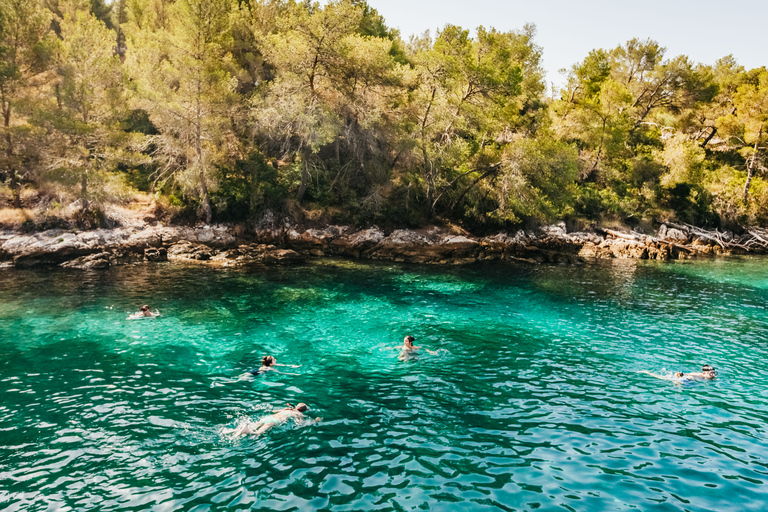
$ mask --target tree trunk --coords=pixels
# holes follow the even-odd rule
[[[88,173],[87,167],[84,167],[83,171],[81,175],[81,193],[82,209],[81,211],[85,213],[89,210],[89,202],[87,196],[88,192],[87,181],[87,171]]]
[[[255,219],[257,209],[261,202],[259,191],[259,176],[260,166],[254,165],[251,170],[250,183],[249,212],[250,216]],[[264,163],[264,165],[270,165],[265,163]]]
[[[14,163],[14,159],[12,141],[12,137],[10,132],[6,132],[6,138],[7,148],[6,153],[8,161],[8,173],[10,180],[9,186],[12,192],[12,208],[21,209],[21,202],[20,195],[21,185],[18,179]],[[6,118],[6,129],[8,129],[8,123]]]
[[[206,182],[204,172],[200,168],[199,175],[201,190],[201,197],[203,204],[203,211],[205,216],[205,220],[206,224],[210,224],[212,221],[212,210]]]
[[[309,162],[309,151],[305,150],[302,155],[302,173],[300,185],[297,194],[297,200],[301,202],[307,189],[310,178],[308,166]]]
[[[196,117],[195,122],[196,137],[195,140],[195,146],[199,176],[202,205],[206,224],[212,223],[212,210],[205,175],[202,156],[202,104],[201,100],[202,90],[202,81],[198,79],[197,84]]]
[[[743,201],[745,205],[747,205],[749,189],[754,172],[754,167],[757,155],[758,149],[758,142],[761,138],[762,130],[761,130],[755,142],[753,153],[747,163],[747,180],[746,180],[743,192]]]
[[[711,129],[712,131],[700,145],[700,147],[705,148],[706,146],[711,140],[715,135],[717,132],[717,128],[713,126]]]

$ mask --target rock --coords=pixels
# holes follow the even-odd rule
[[[328,254],[350,257],[433,264],[467,264],[480,260],[499,260],[572,263],[603,258],[671,259],[727,254],[731,252],[698,236],[688,245],[688,235],[683,231],[662,225],[658,231],[659,239],[634,234],[623,237],[606,237],[590,232],[567,233],[564,222],[544,227],[538,235],[532,232],[501,233],[478,239],[454,227],[430,227],[417,230],[399,229],[387,234],[376,226],[359,231],[347,226],[331,226],[321,229],[305,229],[289,225],[285,219],[273,218],[274,222],[258,225],[252,234],[244,224],[231,227],[219,225],[192,227],[162,225],[79,232],[53,230],[32,234],[0,232],[0,264],[24,267],[65,264],[73,268],[100,268],[139,261],[182,261],[224,266],[235,266],[262,262],[271,264],[298,261],[304,256],[322,257]]]
[[[378,244],[385,238],[385,234],[379,228],[374,226],[368,229],[347,235],[343,234],[330,242],[329,249],[335,254],[349,256],[360,257],[361,254],[369,251]]]
[[[583,258],[594,259],[598,258],[601,253],[597,245],[591,242],[586,242],[581,248],[578,253],[579,256]]]
[[[286,243],[291,247],[298,250],[307,250],[315,248],[322,248],[326,247],[337,237],[344,232],[336,226],[330,226],[324,230],[309,229],[302,232],[292,229],[286,232]]]
[[[105,269],[110,267],[110,254],[105,252],[102,252],[83,256],[63,263],[59,266],[66,268],[74,268],[86,270],[89,269]]]
[[[541,231],[547,235],[554,236],[566,236],[567,232],[566,230],[566,226],[565,222],[560,222],[553,225],[541,227]]]
[[[453,264],[462,264],[476,261],[483,247],[478,241],[462,235],[447,233],[436,228],[425,231],[395,230],[387,237],[380,240],[368,253],[371,258],[378,259],[390,259],[418,263],[438,263],[449,262]]]
[[[157,262],[158,261],[168,261],[167,249],[163,247],[157,248],[151,247],[144,250],[144,259],[147,261]]]
[[[198,260],[205,261],[210,259],[212,255],[212,250],[208,247],[204,245],[186,241],[184,242],[179,242],[173,245],[168,249],[167,254],[168,260],[173,261],[183,260],[192,261]]]
[[[288,249],[277,249],[266,252],[263,256],[262,261],[267,264],[280,264],[293,262],[302,260],[301,255],[295,251]]]
[[[689,236],[681,230],[672,228],[666,230],[666,236],[661,238],[676,241],[682,243],[687,243]]]

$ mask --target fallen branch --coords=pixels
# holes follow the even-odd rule
[[[668,223],[668,225],[681,230],[690,232],[702,238],[714,241],[724,249],[729,242],[724,242],[720,233],[715,230],[715,234],[714,235],[702,229],[688,224],[682,225],[677,224],[673,223]]]
[[[616,231],[605,228],[601,228],[604,232],[612,236],[619,238],[637,241],[640,241],[637,236]]]

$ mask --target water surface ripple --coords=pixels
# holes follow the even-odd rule
[[[102,272],[5,270],[0,302],[0,506],[6,511],[89,510],[337,510],[760,510],[768,508],[763,486],[768,480],[767,378],[762,370],[768,347],[768,267],[761,258],[691,263],[612,262],[586,266],[484,266],[439,268],[324,261],[293,268],[220,270],[165,264],[121,267]],[[233,438],[224,431],[287,403],[307,402],[318,424],[281,426],[261,437]],[[638,372],[695,371],[708,362],[721,372],[714,382],[674,384]],[[265,353],[301,367],[238,381]],[[400,362],[397,348],[406,332],[417,336],[416,344],[437,352]],[[145,302],[164,313],[158,319],[130,321],[125,317]]]

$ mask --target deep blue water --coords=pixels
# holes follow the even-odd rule
[[[768,473],[768,378],[764,369],[768,352],[768,261],[760,258],[668,263],[616,261],[584,266],[489,265],[454,268],[324,261],[296,267],[227,270],[164,264],[117,267],[106,271],[4,270],[0,274],[0,508],[6,510],[341,510],[766,510]],[[319,423],[281,426],[262,436],[233,437],[224,430],[259,418],[286,403],[306,402]],[[717,380],[679,385],[638,372],[696,371],[706,362],[718,368]],[[238,381],[267,354],[298,367]],[[406,333],[415,335],[417,345],[435,352],[400,361],[397,349]],[[131,321],[126,317],[144,303],[160,310],[160,318]]]

